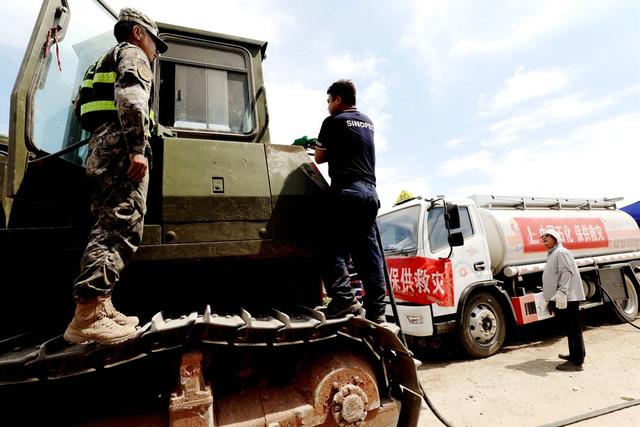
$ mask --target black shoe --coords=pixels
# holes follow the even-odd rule
[[[354,300],[352,302],[344,303],[334,303],[333,299],[324,311],[326,319],[333,319],[343,317],[352,314],[356,315],[360,313],[362,308],[361,304],[358,301]]]
[[[566,361],[570,361],[570,355],[560,354],[558,354],[558,358],[559,358]]]
[[[571,372],[576,372],[583,371],[583,367],[581,365],[577,365],[569,361],[568,361],[554,367],[557,370]]]

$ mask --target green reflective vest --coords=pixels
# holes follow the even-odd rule
[[[113,48],[103,55],[93,64],[86,71],[81,85],[74,103],[74,111],[83,129],[92,132],[101,124],[108,122],[113,122],[118,120],[116,107],[114,101],[114,88],[117,75],[113,58]]]

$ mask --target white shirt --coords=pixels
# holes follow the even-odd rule
[[[546,264],[542,275],[543,289],[543,295],[546,300],[553,300],[557,291],[560,291],[567,295],[567,301],[581,301],[585,300],[585,296],[580,275],[573,256],[569,250],[563,247],[559,241],[555,246],[548,251]]]

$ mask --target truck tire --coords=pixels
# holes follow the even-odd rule
[[[482,358],[490,356],[498,352],[502,346],[504,342],[506,334],[506,323],[502,308],[494,296],[485,292],[480,292],[473,295],[466,301],[460,325],[458,329],[459,341],[465,352],[470,356],[474,358]]]
[[[639,302],[638,291],[629,277],[625,275],[625,285],[627,290],[628,298],[625,300],[615,302],[616,307],[613,308],[615,314],[621,322],[633,322],[639,314]]]

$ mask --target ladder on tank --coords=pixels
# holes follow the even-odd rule
[[[567,209],[582,210],[601,209],[616,210],[616,203],[624,199],[622,197],[595,199],[536,197],[503,196],[489,195],[473,195],[468,197],[475,202],[476,206],[489,209],[519,209],[523,210],[528,209]]]

